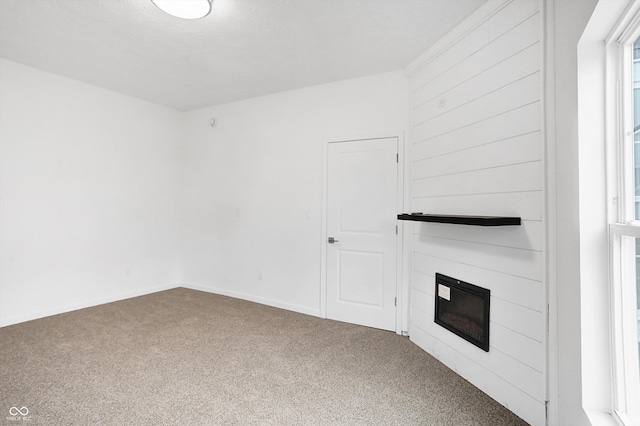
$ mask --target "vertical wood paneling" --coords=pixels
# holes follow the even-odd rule
[[[541,121],[540,112],[541,106],[539,100],[507,111],[493,113],[487,118],[438,136],[428,135],[428,140],[420,140],[414,136],[413,156],[418,159],[435,156],[487,143],[499,141],[541,130]]]
[[[412,211],[427,212],[444,212],[448,213],[455,212],[469,215],[481,213],[488,215],[495,215],[520,216],[524,220],[542,220],[542,191],[540,190],[506,193],[497,193],[487,188],[488,192],[477,194],[447,195],[437,196],[417,196],[413,198],[413,206]]]
[[[427,82],[421,86],[416,88],[414,94],[414,103],[418,106],[431,99],[470,79],[474,76],[527,49],[534,45],[540,44],[538,31],[539,27],[539,16],[535,15],[512,31],[505,34],[490,45],[491,49],[487,48],[481,49],[474,53],[470,52],[468,58]]]
[[[415,179],[412,184],[415,196],[421,196],[425,195],[433,196],[481,194],[489,191],[496,193],[505,193],[540,190],[542,187],[541,162],[535,161],[526,163],[497,166],[492,168],[486,168],[478,170],[470,170],[446,175]]]
[[[414,135],[419,140],[427,140],[479,122],[528,104],[539,101],[540,97],[540,72],[535,72],[513,82],[509,82],[495,90],[490,92],[483,96],[451,108],[449,113],[430,118],[426,117],[418,111],[414,111]]]
[[[414,237],[414,253],[420,253],[434,258],[445,259],[450,261],[504,273],[513,276],[533,280],[541,280],[542,275],[540,266],[541,262],[541,252],[533,250],[525,250],[517,248],[504,247],[445,238],[423,236],[417,233]]]
[[[523,221],[521,226],[487,227],[462,226],[453,224],[427,223],[417,223],[418,229],[413,230],[417,233],[425,237],[446,238],[462,241],[466,241],[497,246],[506,247],[519,248],[525,250],[541,251],[543,243],[542,238],[542,227],[540,221]]]
[[[472,282],[480,286],[491,289],[493,296],[530,309],[542,312],[542,296],[539,290],[540,281],[517,277],[501,272],[448,260],[440,257],[433,259],[426,255],[416,253],[414,257],[413,288],[417,289],[433,296],[435,284],[435,273],[440,272],[446,275],[454,275],[463,281]]]
[[[519,80],[538,71],[538,65],[540,54],[540,43],[535,43],[510,57],[472,76],[468,79],[456,85],[425,102],[416,106],[414,112],[416,119],[429,119],[438,115],[442,115],[455,108],[480,98],[509,84]],[[433,92],[442,90],[442,86],[434,88]],[[425,87],[432,87],[431,83]]]
[[[416,179],[443,175],[467,171],[484,169],[536,161],[541,160],[540,132],[533,132],[510,138],[484,144],[436,156],[414,161],[413,167],[414,171],[413,177]]]
[[[484,366],[444,343],[416,326],[412,331],[412,340],[421,347],[499,402],[511,410],[532,425],[545,425],[545,415],[544,402],[523,392],[517,387],[488,370]],[[413,316],[412,320],[417,319]]]
[[[544,331],[543,270],[544,254],[542,202],[544,189],[541,124],[541,17],[538,0],[510,2],[446,49],[412,68],[412,211],[453,214],[514,215],[524,218],[522,227],[478,228],[457,225],[413,223],[412,296],[411,336],[416,343],[532,424],[544,424]],[[437,272],[491,289],[491,329],[490,352],[484,352],[434,323],[434,281]]]

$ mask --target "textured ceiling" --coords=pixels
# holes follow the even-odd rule
[[[209,16],[198,20],[183,20],[166,15],[147,0],[0,0],[0,57],[184,111],[266,94],[399,69],[403,68],[462,20],[483,4],[486,0],[214,0],[214,10]]]

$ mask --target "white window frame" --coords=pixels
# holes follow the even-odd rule
[[[635,324],[636,318],[636,302],[635,293],[629,295],[628,286],[621,284],[631,277],[635,279],[635,262],[631,261],[635,257],[628,254],[635,253],[635,238],[640,238],[640,225],[610,224],[611,269],[612,281],[611,290],[612,350],[613,368],[613,401],[614,415],[621,424],[627,426],[640,426],[640,409],[637,398],[640,394],[638,363],[637,332],[635,327],[628,324]]]
[[[640,374],[638,364],[637,321],[637,308],[635,289],[636,268],[635,263],[636,248],[635,239],[640,237],[640,221],[635,220],[633,101],[633,44],[640,36],[640,11],[636,4],[630,8],[606,41],[607,51],[608,97],[614,97],[608,104],[616,107],[607,111],[608,140],[607,181],[610,202],[608,212],[609,229],[611,321],[613,379],[612,396],[614,418],[623,426],[640,426]],[[634,286],[628,286],[629,280],[633,280]]]

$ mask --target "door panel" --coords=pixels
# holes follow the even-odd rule
[[[338,300],[342,302],[347,302],[368,305],[378,307],[382,307],[384,303],[384,283],[383,278],[384,274],[383,267],[384,259],[380,253],[369,253],[361,251],[353,251],[338,249],[339,263],[338,268],[339,272],[338,287]]]
[[[397,166],[397,138],[385,138],[334,143],[329,145],[328,160],[328,177],[327,236],[333,238],[334,244],[327,240],[327,314],[329,318],[389,330],[395,330],[396,262]]]

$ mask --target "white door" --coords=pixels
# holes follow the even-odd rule
[[[334,143],[329,143],[328,154],[327,232],[327,318],[388,330],[396,330],[396,270],[398,165],[397,160],[398,138],[385,138]]]

